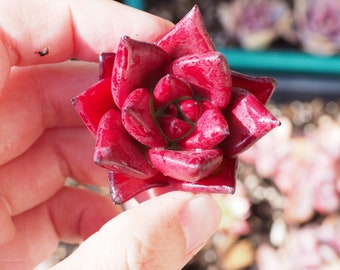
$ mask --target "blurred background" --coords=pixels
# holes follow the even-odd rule
[[[230,270],[242,269],[261,270],[340,269],[340,87],[340,0],[241,0],[233,1],[211,0],[176,0],[172,1],[152,0],[123,2],[176,22],[190,10],[194,4],[198,4],[209,33],[220,51],[224,53],[232,69],[254,75],[273,76],[278,82],[277,90],[268,106],[272,113],[282,121],[282,125],[264,137],[253,147],[241,156],[241,163],[238,175],[237,191],[233,196],[215,195],[223,210],[223,219],[220,228],[211,241],[191,262],[185,269]]]
[[[213,195],[222,207],[223,219],[219,230],[204,249],[196,255],[185,269],[206,270],[329,270],[340,269],[340,5],[340,0],[239,0],[235,1],[209,0],[146,0],[135,1],[131,0],[124,3],[168,19],[176,23],[191,9],[194,4],[198,4],[209,33],[220,51],[224,53],[232,69],[249,74],[275,77],[278,83],[277,89],[268,106],[272,113],[281,120],[282,125],[267,135],[241,156],[236,193],[232,195]],[[61,244],[58,258],[65,256],[76,247]]]

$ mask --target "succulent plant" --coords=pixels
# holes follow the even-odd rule
[[[275,0],[240,0],[229,3],[223,2],[219,5],[218,12],[219,19],[226,32],[234,38],[243,48],[255,50],[256,49],[263,49],[267,47],[276,39],[281,35],[286,35],[291,28],[292,20],[291,11],[285,1]]]
[[[333,213],[339,210],[340,202],[339,176],[340,150],[340,142],[339,138],[340,124],[336,121],[330,119],[326,121],[324,117],[314,131],[305,136],[297,135],[292,133],[292,123],[286,118],[279,118],[282,124],[280,129],[277,129],[272,132],[264,139],[260,141],[253,147],[239,156],[242,161],[255,165],[256,171],[260,176],[268,179],[272,179],[278,189],[285,197],[284,214],[286,222],[290,224],[298,224],[308,222],[316,213],[323,215]],[[276,144],[280,140],[280,145]]]
[[[266,243],[261,244],[257,250],[256,258],[258,269],[262,270],[279,269],[309,269],[313,270],[322,269],[338,269],[340,261],[339,234],[340,218],[336,215],[330,215],[323,220],[320,224],[316,223],[312,223],[305,225],[300,228],[290,228],[283,244],[279,247],[275,248]]]
[[[224,55],[217,51],[207,32],[197,5],[165,35],[155,43],[145,43],[123,35],[116,53],[101,53],[100,58],[100,81],[73,99],[73,105],[96,140],[93,162],[109,170],[109,177],[112,198],[115,203],[123,203],[145,190],[155,187],[168,187],[168,189],[196,192],[233,193],[235,189],[235,178],[238,161],[237,155],[281,123],[266,109],[265,104],[271,96],[276,86],[274,79],[263,77],[252,77],[231,71]]]
[[[340,2],[336,0],[295,0],[294,5],[294,9],[295,33],[303,48],[307,52],[315,54],[330,55],[335,54],[340,52]]]

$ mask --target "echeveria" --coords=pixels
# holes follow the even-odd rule
[[[304,50],[311,53],[328,55],[335,54],[340,52],[340,2],[337,0],[294,0],[294,14],[296,26],[296,34],[303,47]]]
[[[135,40],[127,36],[122,37],[116,53],[101,53],[100,58],[100,81],[72,100],[73,104],[86,125],[96,139],[94,162],[108,170],[112,196],[114,203],[122,203],[151,187],[168,187],[167,190],[182,190],[194,192],[234,193],[235,188],[235,178],[238,161],[237,155],[279,124],[278,120],[263,106],[273,93],[276,84],[273,79],[264,77],[250,77],[230,70],[227,60],[215,47],[207,32],[198,8],[196,5],[172,30],[155,43],[148,43]]]
[[[292,19],[291,13],[286,1],[278,0],[236,0],[229,2],[220,2],[218,10],[218,16],[220,21],[226,32],[230,35],[243,47],[247,49],[262,49],[267,47],[277,38],[282,35],[285,36],[291,27]]]

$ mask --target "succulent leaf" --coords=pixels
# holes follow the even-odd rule
[[[142,42],[123,35],[116,52],[105,52],[100,54],[99,65],[99,82],[95,84],[72,100],[73,105],[87,127],[96,139],[94,162],[108,170],[111,196],[115,203],[123,203],[148,189],[158,187],[165,192],[172,190],[183,190],[192,192],[231,193],[235,192],[235,181],[238,161],[237,154],[245,150],[272,129],[280,124],[264,106],[274,91],[276,84],[275,80],[265,77],[253,77],[230,70],[227,60],[221,53],[217,52],[207,32],[197,5],[172,29],[156,43]]]
[[[172,62],[169,67],[169,72],[195,86],[195,93],[198,97],[210,100],[212,103],[221,108],[225,108],[229,102],[231,95],[232,87],[232,83],[230,71],[228,63],[224,56],[218,52],[211,52],[204,54],[194,54],[185,56],[177,59]]]
[[[156,44],[170,55],[172,59],[175,59],[187,55],[198,53],[205,53],[211,51],[216,51],[215,46],[208,34],[201,14],[197,5],[196,5],[175,25],[176,26],[172,29],[156,43]]]
[[[125,127],[129,134],[133,137],[139,142],[147,146],[152,147],[164,147],[167,145],[167,141],[163,137],[161,132],[154,119],[151,111],[150,100],[150,95],[148,90],[144,88],[140,88],[133,91],[128,97],[124,103],[122,110],[122,121]]]
[[[233,88],[233,94],[232,101],[229,105],[226,111],[226,117],[229,125],[230,133],[228,137],[223,141],[222,146],[223,152],[225,156],[234,156],[248,148],[272,129],[280,125],[280,123],[266,108],[256,97],[247,91],[241,88]]]
[[[228,124],[220,110],[212,104],[205,102],[203,105],[203,110],[196,124],[195,130],[187,137],[183,140],[178,143],[178,145],[185,149],[209,149],[214,147],[219,144],[228,136],[229,132]]]
[[[193,96],[192,90],[189,84],[182,80],[168,73],[167,75],[160,79],[154,89],[153,95],[154,105],[157,108],[164,106],[169,103],[178,100],[178,99],[189,98]]]
[[[126,99],[131,92],[136,89],[139,88],[152,85],[153,81],[159,79],[163,74],[167,65],[169,64],[170,60],[169,56],[160,48],[153,44],[139,41],[130,38],[124,35],[121,40],[118,47],[115,61],[113,66],[112,81],[112,92],[113,98],[117,106],[121,108]]]
[[[92,86],[88,89],[76,97],[72,99],[72,103],[76,110],[78,114],[81,118],[88,129],[95,138],[98,126],[101,118],[107,111],[116,107],[113,101],[112,96],[110,89],[111,82],[110,78],[106,78],[99,81]]]
[[[138,179],[147,179],[157,174],[157,170],[151,167],[151,166],[145,157],[145,153],[138,143],[127,133],[122,124],[119,110],[113,109],[105,113],[100,122],[97,134],[94,156],[94,162],[98,165],[118,173],[127,177]]]
[[[175,179],[185,181],[194,182],[199,180],[211,174],[219,167],[222,162],[223,158],[222,151],[219,149],[199,150],[185,151],[180,151],[155,148],[149,150],[149,156],[150,160],[156,169],[166,176],[169,176]]]

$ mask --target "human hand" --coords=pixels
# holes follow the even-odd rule
[[[126,35],[150,42],[171,28],[171,23],[146,13],[132,9],[110,0],[71,0],[49,1],[40,0],[24,1],[16,0],[12,1],[0,0],[0,204],[0,269],[30,269],[50,255],[55,249],[59,241],[79,242],[93,234],[106,222],[121,212],[120,208],[113,206],[109,199],[89,191],[64,186],[65,178],[71,177],[84,184],[106,186],[106,171],[92,164],[93,140],[70,104],[70,99],[97,80],[97,64],[87,61],[96,61],[100,51],[114,51],[121,36]],[[178,269],[183,266],[215,230],[219,221],[219,209],[209,196],[192,197],[191,193],[173,192],[148,201],[112,219],[97,233],[84,242],[77,251],[55,269],[125,269],[129,267],[140,269]],[[69,61],[73,57],[83,61]]]

